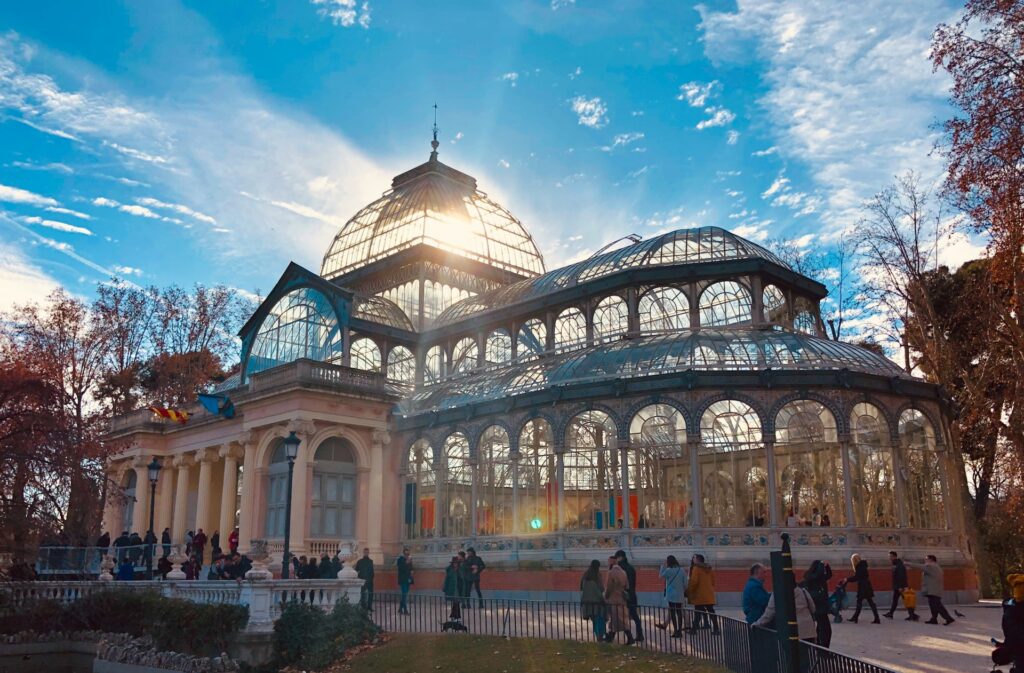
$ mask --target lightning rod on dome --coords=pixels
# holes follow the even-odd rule
[[[431,161],[436,161],[438,152],[439,143],[437,137],[438,133],[437,118],[437,111],[438,107],[435,101],[433,106],[434,112],[433,137],[431,143],[432,151],[430,157]]]

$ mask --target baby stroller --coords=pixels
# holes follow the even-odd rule
[[[843,619],[841,611],[847,607],[846,583],[848,583],[844,580],[839,582],[836,589],[829,595],[829,612],[833,617],[834,623],[841,623]]]

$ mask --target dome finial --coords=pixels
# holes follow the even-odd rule
[[[432,151],[430,156],[430,160],[435,161],[437,160],[437,150],[439,146],[439,143],[437,139],[438,132],[437,119],[437,106],[436,101],[433,106],[434,110],[433,138],[431,142]]]

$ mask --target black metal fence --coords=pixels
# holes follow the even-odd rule
[[[494,599],[464,599],[459,606],[460,619],[452,620],[452,601],[442,596],[410,593],[407,599],[407,612],[401,612],[402,597],[397,593],[374,593],[372,608],[373,621],[385,631],[404,633],[438,633],[446,630],[453,635],[464,633],[505,637],[539,638],[597,642],[592,623],[584,618],[581,603]],[[707,615],[685,607],[680,616],[685,630],[675,638],[671,622],[665,630],[654,625],[671,621],[668,607],[638,606],[637,613],[644,638],[636,646],[655,651],[682,655],[719,664],[736,673],[792,673],[786,652],[780,646],[774,631],[750,627],[745,622],[721,615]],[[885,668],[801,642],[799,673],[893,673]],[[625,643],[624,633],[618,633],[616,643]],[[631,622],[632,635],[637,636],[636,624]]]

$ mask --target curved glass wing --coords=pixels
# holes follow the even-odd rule
[[[340,329],[335,312],[327,298],[320,291],[310,288],[299,288],[287,294],[274,305],[257,332],[246,365],[246,376],[303,358],[326,362],[340,361],[344,352]]]

